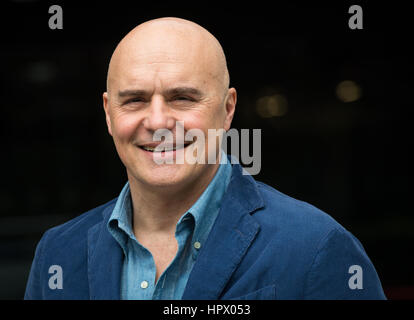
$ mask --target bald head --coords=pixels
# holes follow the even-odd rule
[[[129,32],[120,42],[116,48],[111,58],[108,70],[107,79],[107,89],[109,96],[122,76],[127,74],[139,64],[153,64],[159,67],[159,72],[176,72],[168,68],[168,64],[186,64],[192,74],[197,74],[203,76],[206,81],[212,81],[217,88],[225,93],[229,87],[229,76],[227,68],[226,59],[222,47],[216,38],[208,31],[196,23],[186,20],[178,18],[161,18],[142,23]]]
[[[207,30],[190,21],[174,18],[163,18],[146,22],[136,27],[123,38],[114,51],[109,66],[107,82],[107,92],[103,92],[103,102],[108,130],[112,136],[118,153],[127,170],[132,192],[134,187],[146,192],[151,188],[161,186],[158,191],[165,195],[167,190],[176,194],[177,190],[194,194],[194,187],[206,186],[218,168],[221,153],[220,136],[225,131],[229,130],[234,114],[237,97],[235,88],[229,88],[229,79],[225,56],[219,42]],[[185,147],[163,152],[147,150],[157,141],[155,134],[159,134],[159,130],[170,133],[173,137],[176,148],[179,141],[195,134],[196,139],[190,140]],[[180,160],[180,150],[204,159],[201,163]],[[154,159],[165,156],[169,159],[177,159],[177,163],[158,165]],[[209,163],[213,157],[217,160],[214,164]],[[211,128],[218,134],[211,136]]]

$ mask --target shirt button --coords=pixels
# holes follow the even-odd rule
[[[146,289],[148,286],[148,282],[146,281],[142,281],[140,285],[142,289]]]
[[[197,241],[197,242],[194,243],[194,248],[198,250],[199,249],[201,248],[201,243]]]

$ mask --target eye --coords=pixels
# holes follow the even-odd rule
[[[126,101],[125,104],[136,103],[143,102],[145,101],[141,98],[135,97],[137,98],[133,98]]]
[[[173,98],[175,99],[173,100],[184,101],[193,101],[195,100],[190,97],[186,96],[177,96]]]

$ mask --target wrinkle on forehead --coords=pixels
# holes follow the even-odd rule
[[[222,48],[219,42],[212,34],[202,27],[195,23],[187,20],[176,18],[162,18],[151,20],[137,26],[124,37],[116,48],[111,58],[108,70],[107,83],[107,91],[110,92],[111,85],[116,81],[122,69],[127,68],[145,57],[151,57],[157,63],[162,62],[171,63],[185,63],[194,64],[194,70],[204,70],[207,76],[212,78],[226,92],[229,85],[229,78],[225,56]]]

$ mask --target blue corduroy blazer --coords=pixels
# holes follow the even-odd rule
[[[243,175],[241,166],[234,163],[230,183],[224,196],[220,212],[205,243],[200,250],[182,298],[186,300],[250,299],[386,299],[380,280],[374,267],[359,240],[327,214],[309,204],[292,198],[263,183],[256,181],[250,175]],[[67,222],[46,231],[37,245],[25,293],[24,299],[119,299],[121,269],[123,262],[123,250],[107,230],[107,223],[115,204],[116,198]],[[61,283],[53,286],[57,275],[56,266],[60,267]]]

